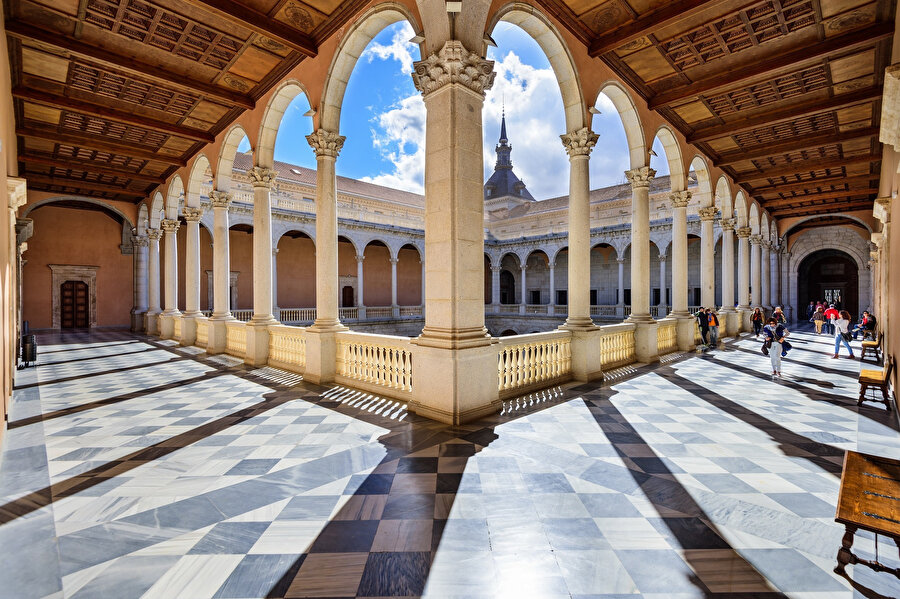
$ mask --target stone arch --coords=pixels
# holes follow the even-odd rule
[[[551,263],[556,264],[557,261],[561,253],[564,251],[568,252],[568,245],[563,245],[558,247],[553,251],[551,259]],[[550,256],[549,252],[547,256]]]
[[[807,221],[821,218],[822,214],[815,214],[800,218],[800,219],[795,222],[786,230],[781,235],[782,237],[786,237],[796,228]],[[869,224],[865,222],[862,218],[856,216],[845,214],[841,214],[840,217],[845,219],[854,221],[866,229],[867,232],[871,234],[873,232]]]
[[[734,215],[734,203],[732,198],[730,185],[728,179],[723,175],[716,181],[715,193],[716,205],[720,207],[722,218],[732,218]]]
[[[362,247],[364,252],[366,247],[367,247],[374,242],[380,243],[387,248],[391,259],[396,259],[399,248],[396,243],[390,243],[383,237],[375,235],[376,236],[367,237],[364,242],[360,244]]]
[[[735,212],[737,220],[737,227],[745,227],[749,226],[749,217],[748,213],[747,200],[743,190],[738,190],[735,196]]]
[[[272,96],[265,110],[260,129],[259,138],[255,156],[255,165],[263,167],[272,168],[274,164],[274,158],[275,144],[279,128],[284,114],[288,106],[298,95],[303,94],[309,100],[308,94],[305,87],[293,78],[282,82]]]
[[[751,202],[749,208],[749,220],[748,224],[751,229],[751,234],[758,235],[760,231],[760,224],[759,211],[758,206],[756,202]]]
[[[692,203],[696,203],[701,208],[709,207],[714,205],[715,199],[713,195],[712,181],[708,165],[705,159],[699,155],[695,155],[689,167],[693,169],[697,179],[697,188],[692,194]]]
[[[328,72],[319,109],[319,127],[327,131],[340,132],[340,114],[347,85],[358,60],[362,53],[375,36],[387,27],[402,20],[408,21],[415,31],[421,31],[414,16],[404,5],[393,2],[385,2],[371,8],[358,19],[341,41],[336,51]]]
[[[603,93],[608,97],[615,107],[622,121],[629,147],[630,165],[631,169],[643,167],[648,165],[648,155],[643,128],[639,115],[629,92],[618,81],[608,81],[601,86],[598,94]]]
[[[135,227],[137,235],[142,235],[146,234],[149,224],[149,211],[146,202],[142,202],[138,211],[138,218]]]
[[[362,255],[360,252],[360,247],[364,248],[365,244],[360,243],[357,239],[352,238],[352,237],[345,234],[338,234],[338,240],[339,244],[342,241],[349,243],[353,249],[355,257]]]
[[[171,181],[168,188],[165,204],[165,213],[167,219],[177,219],[179,211],[179,204],[182,200],[184,196],[184,187],[182,179],[180,175],[175,175]]]
[[[77,196],[58,196],[44,199],[28,205],[24,208],[21,218],[27,218],[29,214],[38,208],[54,203],[75,201],[95,205],[101,207],[106,211],[116,214],[123,222],[123,226],[130,230],[136,227],[131,218],[117,208],[103,201],[92,198]],[[138,224],[141,224],[139,219]]]
[[[240,124],[235,124],[229,130],[225,137],[220,151],[216,169],[214,175],[215,189],[222,191],[230,191],[233,166],[237,151],[238,146],[245,137],[249,139],[246,132]]]
[[[663,147],[669,167],[670,175],[670,191],[681,191],[686,189],[686,177],[682,157],[681,149],[676,139],[674,134],[668,125],[661,125],[657,131],[655,137],[659,140]]]
[[[571,55],[559,32],[546,16],[537,7],[521,2],[513,2],[502,7],[494,14],[493,21],[486,30],[491,33],[499,22],[503,21],[517,26],[530,35],[543,51],[549,62],[559,85],[564,108],[566,128],[567,132],[575,132],[585,127],[585,115],[580,80]]]
[[[308,229],[302,226],[299,226],[295,223],[286,223],[273,232],[273,248],[277,246],[280,240],[289,233],[294,232],[300,233],[309,238],[315,246],[315,241],[314,228]]]
[[[760,217],[759,234],[764,242],[768,241],[770,235],[769,230],[769,226],[768,215],[765,211],[761,211]]]
[[[160,191],[156,191],[152,198],[149,216],[150,229],[151,228],[159,229],[161,218],[164,218],[164,199],[162,194]]]
[[[201,153],[195,159],[188,177],[188,183],[185,198],[185,205],[192,207],[200,207],[201,197],[204,187],[211,186],[213,179],[211,166],[207,157]],[[209,190],[207,189],[207,195]]]

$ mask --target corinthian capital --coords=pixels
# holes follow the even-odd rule
[[[714,220],[719,210],[714,206],[711,206],[698,209],[698,213],[701,221],[710,221]]]
[[[134,236],[132,242],[135,247],[149,247],[149,239],[147,235],[140,235]]]
[[[271,188],[276,181],[277,173],[274,169],[267,168],[267,167],[256,166],[246,172],[251,179],[251,183],[254,188],[258,187]]]
[[[744,239],[748,239],[751,234],[751,227],[742,227],[736,229],[736,234],[738,238]]]
[[[232,197],[230,193],[216,190],[209,191],[210,204],[214,209],[219,208],[223,208],[228,209],[232,201]]]
[[[734,218],[723,218],[720,222],[722,229],[726,231],[731,231],[735,229],[736,221]]]
[[[759,235],[750,235],[749,237],[749,241],[751,245],[761,245],[762,241],[762,237]]]
[[[312,148],[317,157],[328,157],[337,158],[341,150],[346,138],[335,132],[328,131],[320,128],[313,133],[306,136],[307,141]]]
[[[631,184],[633,189],[642,188],[644,187],[649,188],[651,180],[655,176],[656,172],[654,169],[645,166],[625,171],[625,174]]]
[[[163,231],[174,234],[177,232],[180,226],[180,221],[173,219],[164,219],[160,221],[160,225]]]
[[[669,198],[673,208],[686,208],[690,201],[692,196],[692,192],[684,190],[686,191],[678,191],[670,193]]]
[[[162,236],[162,229],[148,228],[147,231],[147,236],[148,240],[154,241],[158,241]]]
[[[483,96],[486,90],[492,86],[495,75],[493,68],[494,62],[483,59],[477,54],[469,51],[457,40],[448,40],[437,54],[432,54],[423,60],[415,62],[412,75],[416,88],[426,97],[431,93],[448,84],[460,84]]]
[[[595,133],[589,127],[585,127],[576,131],[559,136],[570,158],[578,156],[589,156],[593,148],[599,139],[599,135]]]
[[[203,209],[198,207],[189,207],[185,206],[182,211],[184,217],[186,221],[191,222],[198,222],[201,220],[203,213]]]

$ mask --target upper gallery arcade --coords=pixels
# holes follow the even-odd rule
[[[594,380],[613,364],[656,361],[665,352],[693,347],[695,332],[689,313],[689,247],[699,245],[699,304],[721,306],[728,335],[747,329],[752,306],[795,305],[811,293],[797,278],[816,251],[838,252],[856,272],[857,303],[879,315],[889,355],[900,342],[900,321],[884,298],[900,287],[889,266],[900,251],[891,244],[891,208],[897,197],[900,127],[900,46],[894,35],[898,4],[893,0],[673,1],[405,2],[222,1],[66,3],[20,0],[4,3],[3,40],[10,58],[0,73],[5,112],[0,131],[9,205],[0,224],[9,241],[0,247],[4,394],[10,393],[24,303],[51,304],[53,326],[63,326],[64,284],[92,326],[105,306],[128,301],[135,322],[149,333],[299,372],[310,382],[340,382],[406,401],[412,411],[447,422],[463,422],[496,410],[502,397],[566,380]],[[360,275],[346,298],[341,247],[349,242],[336,174],[345,138],[341,118],[348,82],[365,48],[385,26],[409,22],[421,55],[410,73],[426,110],[424,205],[397,196],[392,203],[421,214],[422,230],[403,233],[403,222],[368,223],[394,229],[395,236],[375,244],[386,257],[384,301],[395,317],[404,303],[421,304],[425,325],[415,338],[349,331],[343,306],[359,307],[369,238],[358,238],[350,259]],[[484,304],[500,304],[500,271],[506,251],[491,251],[503,222],[516,231],[517,205],[538,206],[511,172],[505,127],[498,146],[498,186],[509,192],[498,204],[483,180],[482,107],[496,74],[485,54],[499,21],[517,25],[537,42],[552,67],[562,100],[565,128],[557,133],[569,160],[569,187],[553,242],[541,248],[549,271],[548,305],[565,304],[563,324],[551,332],[496,338],[488,331]],[[602,239],[601,215],[592,210],[589,168],[599,140],[591,122],[601,93],[616,107],[627,141],[628,162],[629,201],[608,226],[626,226],[627,243]],[[314,131],[305,138],[317,161],[308,201],[292,205],[282,199],[274,147],[286,109],[301,94],[309,104]],[[315,311],[308,327],[282,325],[278,315],[278,227],[289,221],[314,250],[304,267],[316,273],[307,290]],[[624,303],[622,261],[615,302],[592,296],[592,253],[601,242],[627,258],[630,314],[623,325],[597,326],[592,305]],[[232,244],[245,244],[252,314],[246,322],[233,318]],[[655,139],[662,145],[670,174],[662,190],[650,163]],[[23,264],[51,270],[50,286],[31,289],[22,279]],[[524,311],[529,252],[519,248],[519,303]],[[565,270],[566,300],[557,299],[553,268]],[[201,289],[211,287],[212,306],[201,312]],[[237,156],[244,137],[251,152]]]

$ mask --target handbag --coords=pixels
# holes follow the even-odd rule
[[[769,349],[771,346],[771,339],[767,339],[762,343],[761,350],[761,351],[763,355],[768,356],[769,354]]]
[[[847,332],[841,332],[840,334],[843,340],[849,343],[852,339],[851,333]]]

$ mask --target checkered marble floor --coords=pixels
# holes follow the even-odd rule
[[[507,402],[502,413],[464,427],[446,427],[407,413],[404,405],[350,389],[308,384],[300,376],[270,368],[250,369],[235,359],[119,332],[39,336],[39,365],[19,372],[0,467],[0,598],[158,598],[173,599],[291,597],[584,597],[670,599],[702,597],[829,599],[900,596],[900,580],[851,565],[846,579],[831,573],[843,530],[833,521],[844,449],[900,458],[900,441],[894,415],[875,405],[856,406],[858,362],[830,359],[832,339],[797,332],[781,378],[773,380],[756,341],[748,336],[719,350],[666,359],[662,365],[624,368],[607,383],[566,385]],[[897,567],[899,548],[882,538],[877,543],[880,561]],[[853,550],[871,558],[877,549],[874,537],[862,535]]]

